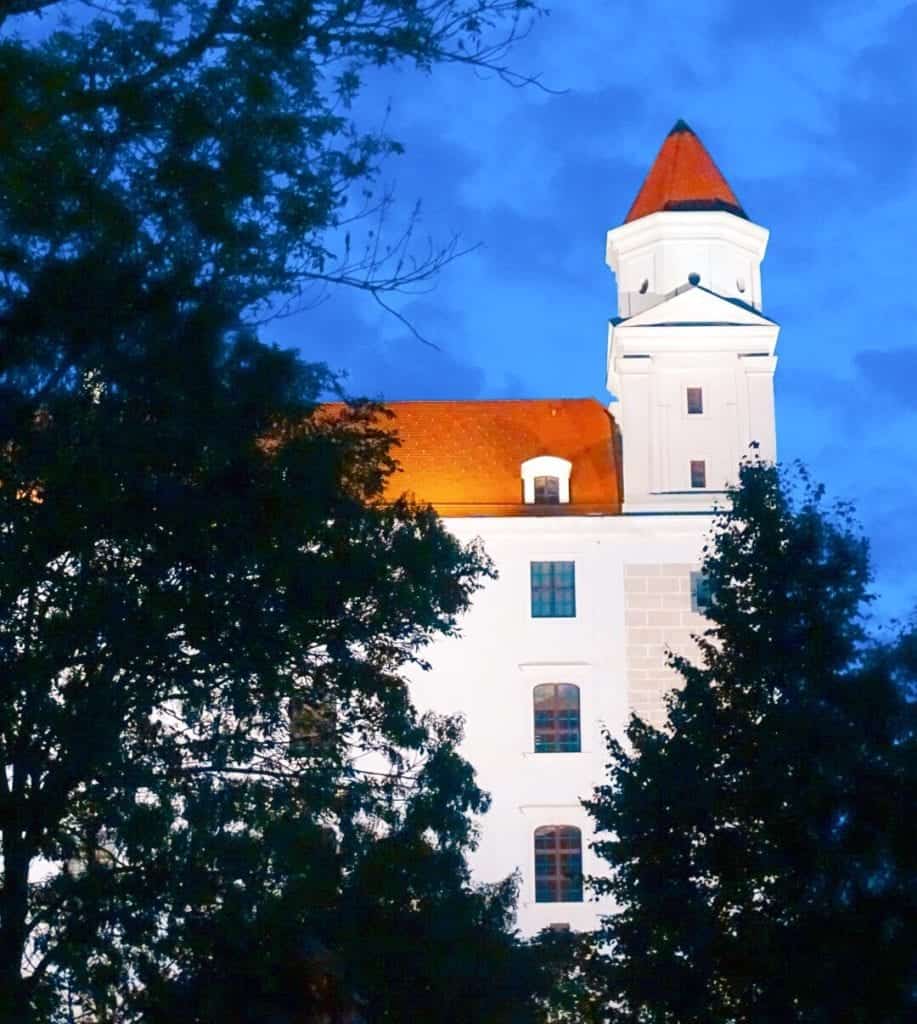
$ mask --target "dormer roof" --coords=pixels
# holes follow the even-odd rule
[[[389,480],[385,497],[393,499],[405,492],[433,505],[443,517],[606,515],[619,515],[621,506],[617,439],[614,422],[607,410],[594,399],[536,399],[522,400],[416,401],[386,403],[394,417],[381,425],[397,434],[400,444],[392,453],[400,468]],[[547,454],[571,463],[569,503],[548,505],[524,502],[521,468],[526,460]]]
[[[668,134],[624,221],[628,223],[651,214],[666,211],[724,211],[746,219],[747,215],[734,193],[703,144],[693,131],[683,120],[679,120]]]

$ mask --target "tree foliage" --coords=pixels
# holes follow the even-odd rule
[[[76,329],[60,315],[81,312],[83,336],[135,328],[164,293],[191,316],[194,310],[220,308],[235,327],[241,313],[263,312],[276,294],[285,299],[316,280],[357,284],[378,294],[424,278],[454,252],[450,244],[416,258],[405,235],[386,244],[376,231],[358,232],[362,217],[384,211],[385,199],[371,190],[380,160],[402,147],[383,130],[365,130],[353,115],[353,102],[372,68],[408,63],[425,73],[438,63],[459,62],[512,77],[502,58],[532,0],[288,0],[267,4],[246,0],[117,0],[104,6],[77,0],[14,0],[0,5],[0,184],[2,192],[2,299],[30,321],[45,314],[48,332]]]
[[[688,1024],[692,1022],[901,1022],[913,1019],[917,992],[914,954],[917,916],[917,852],[911,818],[917,795],[917,744],[913,704],[917,646],[913,630],[885,643],[867,636],[864,613],[870,599],[867,546],[845,505],[826,510],[821,489],[810,484],[804,473],[794,482],[767,464],[747,462],[729,508],[719,515],[702,567],[712,590],[708,630],[698,639],[699,659],[672,658],[685,683],[668,698],[668,723],[661,731],[633,717],[627,733],[628,747],[609,739],[609,779],[588,806],[602,834],[595,848],[610,863],[611,878],[595,884],[615,901],[617,912],[606,918],[592,972],[610,1020]]]
[[[500,62],[527,0],[282,0],[152,0],[147,4],[14,0],[0,5],[0,764],[0,1020],[124,1020],[182,1015],[240,1020],[300,1018],[366,989],[384,1009],[382,985],[354,967],[360,950],[342,908],[363,901],[383,943],[424,915],[437,866],[441,899],[491,922],[496,942],[507,942],[507,892],[474,892],[462,859],[474,837],[468,816],[487,804],[457,753],[458,723],[419,718],[403,678],[433,636],[450,631],[490,566],[478,548],[458,545],[428,508],[380,499],[395,460],[382,410],[358,403],[318,404],[337,384],[325,370],[258,342],[253,323],[314,281],[357,283],[377,294],[435,270],[449,250],[412,262],[404,246],[354,248],[344,230],[379,201],[353,202],[397,143],[379,133],[362,133],[349,112],[367,68],[458,61],[508,74]],[[417,898],[386,918],[386,890],[372,865],[383,859],[419,889]],[[405,978],[429,965],[402,964]]]

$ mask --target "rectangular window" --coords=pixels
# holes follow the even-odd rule
[[[575,617],[575,563],[571,561],[540,561],[530,563],[531,579],[531,617]]]
[[[329,704],[310,705],[302,697],[291,697],[289,705],[289,733],[290,737],[289,754],[298,757],[319,756],[333,752],[337,719],[334,707]]]
[[[687,410],[688,414],[694,415],[703,413],[703,392],[701,387],[687,387]]]
[[[534,499],[536,504],[558,504],[560,500],[559,497],[559,479],[554,476],[538,476],[534,478]]]
[[[534,748],[536,753],[580,752],[580,709],[579,688],[571,684],[541,684],[534,688]]]
[[[690,476],[691,488],[706,488],[706,469],[704,460],[692,460],[690,463]]]
[[[712,592],[710,582],[701,571],[692,571],[690,575],[690,580],[692,604],[692,610],[703,614],[710,605],[712,601]]]

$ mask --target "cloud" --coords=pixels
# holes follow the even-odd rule
[[[323,304],[293,317],[273,324],[264,332],[267,340],[298,348],[306,360],[325,362],[332,371],[342,375],[345,388],[352,395],[390,400],[437,398],[474,398],[481,394],[485,381],[485,370],[459,355],[467,350],[464,334],[464,319],[461,314],[429,301],[393,302],[405,318],[433,344],[426,344],[411,334],[396,318],[375,306],[365,294],[342,291],[334,292]]]
[[[595,2],[558,5],[509,56],[514,68],[542,76],[559,95],[477,79],[459,67],[436,68],[428,78],[379,71],[364,99],[370,120],[392,98],[389,126],[407,151],[384,168],[383,180],[395,182],[402,212],[423,199],[421,234],[443,239],[455,232],[483,247],[443,272],[434,291],[400,306],[441,351],[429,351],[368,301],[344,297],[302,318],[297,327],[303,348],[349,370],[352,389],[397,398],[594,394],[603,399],[605,322],[614,305],[613,277],[603,265],[603,233],[622,219],[669,128],[681,116],[698,132],[753,218],[772,231],[764,273],[765,311],[782,323],[777,380],[780,455],[803,458],[834,495],[855,497],[874,545],[880,592],[914,593],[917,538],[911,524],[913,466],[905,458],[917,421],[912,391],[917,347],[913,325],[911,231],[917,207],[917,133],[910,130],[917,99],[912,50],[917,33],[917,5],[894,0],[781,0],[749,7],[730,0],[701,0],[688,10],[682,0]]]
[[[857,367],[864,377],[866,385],[874,389],[882,399],[892,399],[906,410],[917,410],[917,346],[880,350],[874,349],[861,351],[856,354],[855,361]]]
[[[735,3],[727,1],[720,6],[720,13],[711,20],[714,34],[725,43],[748,47],[760,47],[766,42],[804,38],[807,43],[816,45],[825,39],[827,22],[857,8],[856,0],[771,0],[767,3]]]

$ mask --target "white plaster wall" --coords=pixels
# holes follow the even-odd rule
[[[595,927],[601,908],[594,903],[534,903],[534,831],[541,825],[575,825],[583,831],[585,874],[601,873],[602,865],[589,850],[590,822],[579,801],[604,779],[605,754],[602,726],[621,738],[633,702],[657,719],[663,687],[654,679],[655,692],[648,705],[645,678],[634,676],[627,659],[635,654],[634,624],[627,627],[625,587],[625,577],[642,581],[657,566],[667,566],[665,579],[686,578],[698,559],[709,516],[456,518],[445,523],[461,541],[480,537],[499,570],[500,576],[479,593],[462,624],[463,636],[441,640],[428,652],[432,668],[413,679],[412,693],[420,708],[466,714],[465,754],[475,766],[481,785],[492,794],[492,807],[481,823],[481,842],[472,862],[476,878],[490,882],[520,871],[519,927],[529,935],[552,923],[566,923],[576,930]],[[582,753],[534,753],[532,689],[541,682],[572,682],[581,688]],[[576,618],[532,619],[530,612],[530,561],[573,560],[576,566]],[[685,627],[680,615],[672,638],[681,645]],[[653,636],[664,637],[667,627],[660,623]],[[631,576],[633,564],[645,575]]]
[[[772,355],[749,355],[741,357],[748,413],[747,436],[759,443],[759,456],[770,461],[776,461],[777,457],[774,392],[773,378],[776,367],[776,357]]]
[[[706,329],[691,325],[649,329],[623,325],[613,328],[612,375],[619,400],[611,409],[620,427],[623,453],[624,511],[631,512],[711,509],[726,487],[736,481],[739,459],[748,454],[751,442],[758,442],[761,457],[776,459],[773,384],[776,357],[772,355],[777,335],[776,325],[760,331],[745,327],[714,326]],[[690,488],[690,461],[703,460],[706,465],[706,489]],[[704,410],[700,415],[687,413],[687,387],[702,387]],[[763,349],[764,354],[748,354],[749,350]],[[685,346],[680,352],[674,343],[680,341]]]
[[[614,270],[617,281],[619,316],[629,317],[659,302],[661,298],[687,283],[690,273],[699,274],[701,284],[724,296],[736,297],[760,310],[762,303],[760,266],[766,247],[769,232],[760,226],[724,211],[663,211],[611,229],[607,234],[606,262]],[[647,291],[641,294],[644,280],[647,284]]]

